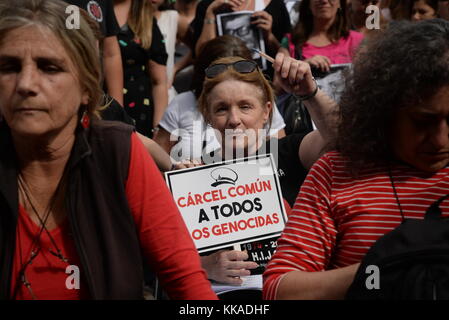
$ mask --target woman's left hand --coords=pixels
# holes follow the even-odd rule
[[[317,85],[312,75],[310,65],[306,62],[294,59],[280,52],[277,53],[273,66],[278,82],[284,91],[300,96],[309,95],[315,91]]]
[[[251,17],[251,24],[254,25],[262,30],[263,35],[265,39],[269,38],[270,33],[271,35],[272,29],[272,25],[273,21],[272,17],[268,12],[264,11],[258,11],[254,13],[253,13]]]
[[[178,162],[174,163],[173,166],[172,170],[176,170],[183,169],[192,168],[204,165],[199,159],[195,159],[187,160],[188,159]]]

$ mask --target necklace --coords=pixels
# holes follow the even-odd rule
[[[25,201],[27,202],[38,219],[40,224],[39,232],[34,236],[31,247],[30,256],[26,262],[23,262],[21,238],[20,233],[20,227],[18,227],[19,232],[18,236],[19,256],[21,268],[20,267],[19,276],[20,282],[25,286],[31,295],[32,299],[36,300],[37,298],[34,293],[26,275],[26,271],[29,265],[31,265],[33,261],[37,256],[41,250],[40,243],[41,236],[44,231],[46,232],[55,251],[51,249],[48,251],[53,255],[57,257],[63,262],[68,263],[68,259],[65,257],[46,227],[46,224],[50,215],[56,204],[58,197],[63,189],[65,179],[64,178],[64,173],[60,180],[56,189],[46,209],[45,214],[41,216],[32,200],[30,189],[28,185],[21,174],[19,174],[18,181],[19,191],[24,202],[24,208],[25,206]],[[15,287],[14,298],[17,293],[18,286]]]
[[[403,211],[400,203],[396,189],[393,178],[390,165],[389,167],[388,165],[388,172],[391,184],[393,189],[394,195],[396,199],[402,219],[402,223],[403,222],[405,218],[404,217]]]

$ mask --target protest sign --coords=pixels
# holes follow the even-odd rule
[[[265,44],[261,29],[251,24],[251,17],[254,12],[252,11],[237,11],[239,12],[224,13],[216,15],[217,21],[218,36],[227,35],[231,35],[241,39],[249,49],[256,49],[265,53]],[[253,60],[255,60],[264,71],[267,68],[266,59],[256,52],[253,52]]]
[[[323,75],[322,77],[318,76],[316,78],[317,83],[320,89],[323,91],[336,102],[339,102],[345,87],[344,73],[346,69],[351,67],[351,63],[347,63],[343,64],[334,64],[330,66],[330,72]]]
[[[200,253],[227,247],[242,243],[271,238],[279,236],[283,230],[287,219],[275,165],[271,155],[259,155],[257,156],[197,167],[189,169],[167,172],[166,177],[167,184],[180,211],[192,238]]]

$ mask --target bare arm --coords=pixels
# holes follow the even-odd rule
[[[149,66],[149,72],[151,80],[152,86],[152,94],[154,106],[153,127],[156,128],[162,118],[166,108],[168,104],[168,96],[166,67],[167,66],[161,65],[151,60],[150,59]]]
[[[195,46],[195,51],[196,55],[198,55],[203,45],[208,41],[216,37],[217,35],[216,30],[215,11],[219,8],[224,6],[229,7],[233,10],[238,7],[242,4],[243,0],[214,0],[208,7],[206,11],[205,18],[201,34]]]
[[[318,89],[317,94],[313,98],[305,100],[304,103],[308,110],[318,130],[310,133],[305,137],[301,143],[299,151],[299,158],[306,169],[310,169],[312,165],[322,154],[335,134],[337,118],[336,115],[337,104],[323,92]],[[315,91],[317,87],[311,72],[309,64],[286,56],[280,51],[276,56],[274,66],[279,84],[284,91],[301,96],[309,95]]]
[[[106,85],[107,85],[109,95],[111,96],[123,106],[123,73],[121,55],[119,46],[116,35],[111,37],[106,37],[103,41],[103,45],[104,49],[103,54],[103,62]]]
[[[277,53],[281,46],[279,42],[276,38],[272,32],[272,27],[273,21],[272,17],[268,12],[264,11],[257,11],[252,15],[252,19],[251,24],[256,26],[262,30],[262,32],[268,52]]]
[[[167,152],[169,155],[172,148],[177,142],[177,140],[174,140],[174,141],[170,139],[171,133],[164,129],[165,128],[160,128],[154,137],[154,141],[166,152]]]
[[[318,130],[312,132],[305,136],[300,146],[299,155],[302,163],[306,169],[310,169],[313,164],[327,149],[332,148],[330,144],[337,131],[336,127],[337,125],[337,116],[336,111],[338,107],[337,103],[328,96],[322,91],[319,89],[315,97],[304,101],[304,104],[308,111]]]
[[[160,171],[164,172],[170,170],[172,166],[171,160],[169,154],[162,148],[153,140],[149,138],[138,133],[137,134],[137,135],[143,144],[145,148],[152,157],[156,163]]]
[[[175,76],[177,72],[181,71],[181,70],[190,65],[193,64],[193,58],[192,51],[189,45],[187,37],[186,37],[189,24],[188,20],[180,15],[178,19],[177,40],[179,42],[181,42],[185,44],[190,48],[189,52],[185,55],[178,61],[175,64],[174,69],[173,76]]]
[[[192,64],[193,64],[193,60],[192,53],[190,50],[189,53],[188,53],[184,56],[174,65],[173,78],[171,79],[169,79],[169,87],[171,87],[173,85],[175,77],[178,72]]]
[[[209,8],[213,5],[211,4],[207,10],[201,34],[197,41],[195,45],[195,52],[197,56],[198,56],[200,52],[203,45],[208,41],[216,37],[217,36],[216,31],[215,15],[211,9]],[[223,0],[215,0],[218,1],[225,1]]]
[[[354,264],[343,268],[328,271],[316,272],[292,271],[288,273],[281,279],[277,292],[276,299],[308,299],[343,299],[349,287],[353,280],[359,264]]]

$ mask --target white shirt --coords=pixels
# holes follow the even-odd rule
[[[168,80],[172,79],[174,70],[174,60],[176,41],[178,22],[179,15],[177,11],[173,10],[164,10],[166,11],[161,11],[161,15],[157,21],[158,26],[163,36],[165,44],[166,51],[168,56],[166,67]],[[172,85],[169,89],[169,101],[171,101],[176,94],[175,90]]]

